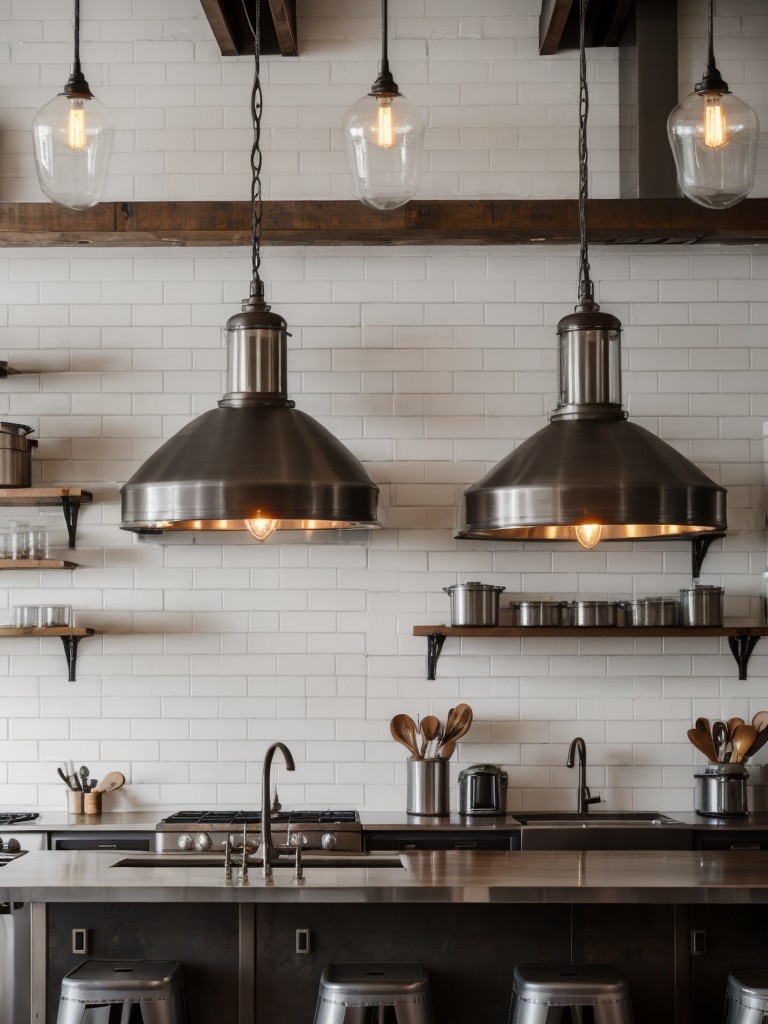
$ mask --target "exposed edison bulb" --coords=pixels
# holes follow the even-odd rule
[[[251,535],[261,543],[265,542],[275,531],[279,525],[280,520],[265,518],[245,519],[244,521],[246,526]]]
[[[576,538],[582,547],[588,550],[594,549],[600,540],[602,535],[602,525],[594,523],[583,523],[575,526],[575,530]]]
[[[726,145],[727,141],[726,120],[721,100],[722,93],[710,93],[706,97],[704,120],[704,145],[709,148],[716,149]]]
[[[67,144],[70,149],[79,151],[85,149],[87,144],[86,112],[83,98],[70,98],[67,122]]]
[[[389,149],[395,144],[395,139],[393,119],[392,100],[392,96],[381,96],[376,98],[377,108],[377,120],[376,143],[380,148]]]

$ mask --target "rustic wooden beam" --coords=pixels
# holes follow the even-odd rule
[[[280,52],[282,56],[299,56],[295,0],[269,0],[269,6]]]
[[[636,82],[635,103],[638,129],[637,144],[637,165],[638,199],[670,198],[678,195],[675,162],[668,142],[666,126],[669,114],[678,104],[678,91],[677,0],[638,0],[635,10],[636,48]]]
[[[254,54],[254,42],[253,33],[242,0],[201,0],[202,7],[223,56]],[[261,28],[261,39],[260,52],[264,54],[280,54],[284,56],[298,56],[295,0],[260,0]]]
[[[377,211],[354,201],[268,201],[263,204],[262,238],[265,245],[514,245],[535,243],[568,244],[579,242],[577,200],[486,200],[416,200],[394,211]],[[103,204],[85,211],[72,211],[48,203],[0,204],[0,247],[89,246],[130,247],[151,246],[247,246],[251,239],[251,207],[248,201],[217,201],[209,202],[152,202]],[[768,198],[747,200],[726,211],[709,210],[682,199],[588,200],[588,235],[591,242],[614,244],[688,244],[701,243],[768,244]]]
[[[539,51],[541,55],[551,55],[564,50],[579,49],[579,5],[577,0],[543,0],[539,20]],[[592,0],[587,10],[585,27],[586,45],[590,47],[618,45],[632,13],[635,0]]]
[[[560,47],[574,0],[542,0],[542,7],[539,18],[539,54],[544,55],[552,55],[557,53]]]

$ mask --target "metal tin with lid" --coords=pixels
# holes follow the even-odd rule
[[[748,815],[747,792],[747,781],[749,774],[745,765],[740,763],[726,763],[708,764],[703,771],[694,775],[696,785],[694,805],[697,814],[713,817],[735,817]]]
[[[442,588],[451,598],[451,626],[496,626],[498,622],[500,593],[504,591],[506,587],[487,584],[475,581]]]

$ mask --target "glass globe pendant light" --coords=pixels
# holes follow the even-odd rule
[[[716,209],[729,208],[744,199],[753,187],[759,124],[756,112],[731,93],[715,64],[713,48],[713,0],[708,0],[708,58],[703,78],[695,87],[695,91],[673,110],[668,119],[668,136],[676,164],[679,187],[685,196],[702,206]]]
[[[35,115],[32,126],[34,158],[38,180],[43,191],[54,203],[74,209],[85,209],[96,205],[102,198],[111,150],[114,125],[110,111],[93,95],[81,70],[79,53],[80,3],[74,0],[74,56],[71,74],[62,91]]]
[[[353,192],[356,198],[371,207],[386,210],[404,205],[417,192],[420,172],[424,127],[417,110],[401,93],[389,69],[387,54],[388,17],[386,0],[382,0],[382,53],[378,75],[369,93],[350,108],[344,119],[344,131],[353,178]]]

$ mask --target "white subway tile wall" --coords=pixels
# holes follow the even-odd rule
[[[57,639],[0,639],[0,805],[64,808],[55,765],[64,758],[89,765],[95,777],[120,768],[130,783],[109,802],[111,808],[257,804],[261,755],[276,738],[291,745],[298,771],[278,774],[282,804],[404,810],[406,752],[390,739],[388,721],[397,712],[444,715],[460,699],[473,705],[476,721],[452,763],[452,786],[462,765],[491,760],[509,769],[509,808],[571,808],[576,782],[564,765],[568,742],[579,733],[588,742],[591,786],[615,809],[690,811],[697,756],[684,735],[695,717],[750,716],[768,703],[768,641],[760,641],[742,683],[726,642],[715,639],[448,639],[433,682],[425,680],[426,640],[411,636],[413,624],[449,621],[448,585],[473,578],[504,585],[503,606],[516,594],[673,595],[691,580],[689,547],[681,542],[605,545],[588,554],[575,547],[456,542],[464,488],[544,422],[557,393],[556,322],[576,301],[576,247],[529,247],[266,250],[263,270],[270,299],[290,323],[289,389],[298,406],[321,420],[362,459],[382,491],[382,532],[313,541],[274,537],[263,547],[242,536],[147,544],[119,530],[119,487],[163,440],[217,401],[225,387],[221,328],[248,287],[250,254],[240,249],[4,249],[0,255],[0,354],[25,373],[3,382],[0,416],[36,429],[35,482],[86,486],[96,499],[81,511],[74,573],[4,571],[0,617],[14,604],[65,603],[98,634],[80,644],[76,683],[69,683]],[[756,616],[766,559],[763,424],[768,418],[768,259],[759,247],[591,247],[600,301],[624,321],[624,401],[634,421],[661,435],[728,488],[730,533],[707,556],[702,581],[725,585],[728,616]],[[480,0],[471,18],[450,1],[392,2],[390,55],[397,80],[428,121],[422,196],[574,196],[576,189],[576,54],[540,58],[536,46],[539,0]],[[93,89],[113,110],[118,128],[109,199],[242,198],[248,194],[250,59],[221,59],[197,0],[115,0],[95,19],[84,9],[82,62]],[[378,57],[378,5],[326,7],[309,0],[299,7],[300,59],[265,58],[265,195],[274,198],[349,197],[340,123],[345,109],[371,84]],[[28,123],[67,78],[72,29],[59,0],[0,3],[0,201],[42,201],[32,165]],[[723,74],[768,124],[768,25],[757,0],[723,0],[716,11],[717,49]],[[591,51],[593,195],[618,195],[618,56],[610,49]],[[705,32],[703,0],[681,0],[681,95],[700,77]],[[67,555],[63,516],[55,509],[4,513],[48,525],[56,554]],[[768,162],[761,148],[757,195],[768,192]]]

